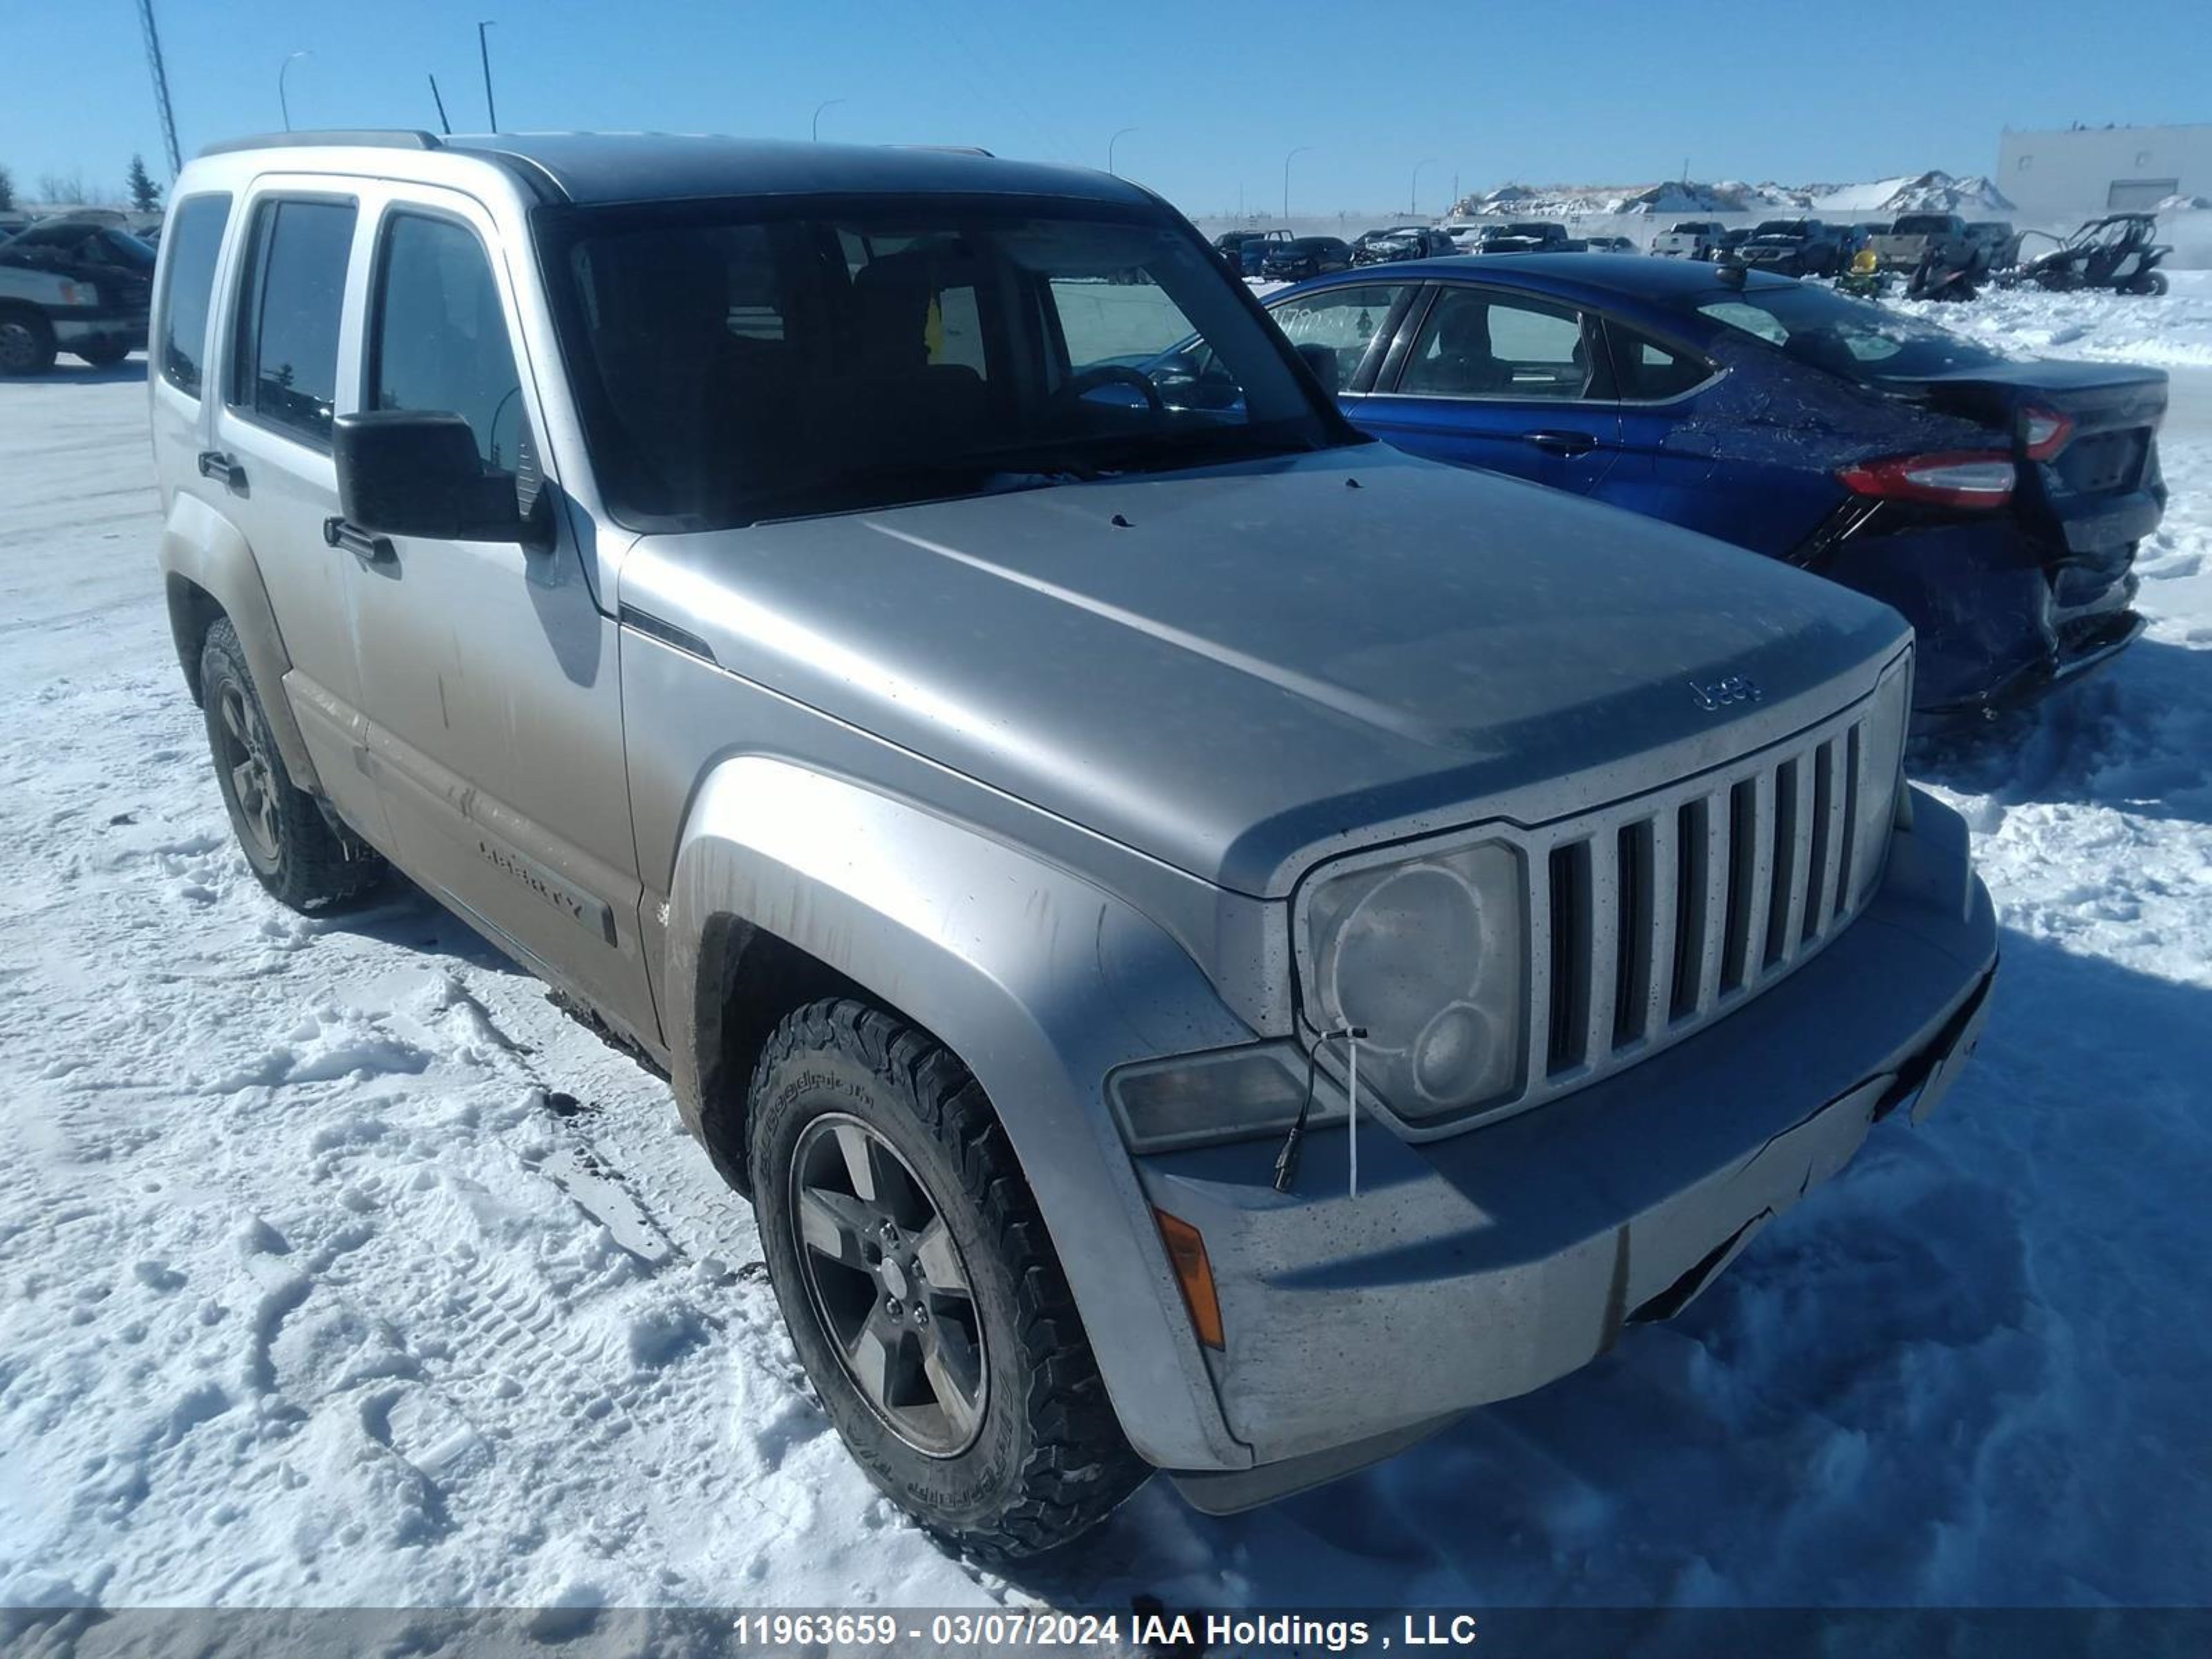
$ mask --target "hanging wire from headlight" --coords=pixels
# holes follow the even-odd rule
[[[1340,1040],[1347,1043],[1349,1085],[1347,1098],[1347,1128],[1350,1164],[1350,1196],[1358,1196],[1358,1044],[1369,1035],[1364,1026],[1347,1025],[1317,1036],[1306,1048],[1308,1062],[1304,1092],[1299,1111],[1275,1159],[1273,1185],[1276,1192],[1288,1194],[1296,1180],[1316,1091],[1319,1049],[1323,1043]]]

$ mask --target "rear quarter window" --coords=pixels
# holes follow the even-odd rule
[[[169,247],[160,303],[161,320],[157,347],[159,371],[164,380],[186,396],[197,398],[203,395],[204,361],[216,267],[233,201],[228,193],[190,197],[173,207],[167,232]]]

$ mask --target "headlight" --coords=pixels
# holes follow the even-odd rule
[[[1854,906],[1865,901],[1881,876],[1901,791],[1903,752],[1910,709],[1913,657],[1909,649],[1885,672],[1877,687],[1861,731],[1856,811],[1852,829],[1850,891]]]
[[[1310,1006],[1323,1030],[1364,1026],[1360,1071],[1391,1109],[1407,1119],[1432,1116],[1518,1093],[1522,1075],[1527,969],[1525,881],[1520,855],[1511,846],[1492,842],[1446,854],[1370,866],[1323,880],[1310,896],[1304,918]]]

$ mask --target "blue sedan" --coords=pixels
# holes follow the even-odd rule
[[[1414,261],[1366,268],[1278,291],[1263,301],[1356,424],[1397,447],[1449,462],[1506,472],[1690,527],[1814,571],[1893,605],[1917,630],[1917,723],[1923,732],[1992,715],[2109,660],[2136,636],[2135,550],[2159,524],[2166,500],[2154,439],[2168,396],[2163,372],[2124,366],[2009,361],[1947,331],[1822,286],[1709,264],[1584,254]]]

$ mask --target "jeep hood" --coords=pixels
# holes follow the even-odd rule
[[[643,537],[622,558],[617,580],[624,619],[653,633],[687,635],[722,668],[1194,874],[1248,894],[1278,896],[1316,857],[1498,815],[1534,823],[1668,782],[1801,728],[1866,691],[1907,635],[1895,613],[1844,589],[1689,532],[1492,474],[1454,469],[1369,444],[1277,461],[1124,478],[696,534]],[[1696,690],[1738,676],[1759,690],[1717,698]]]

